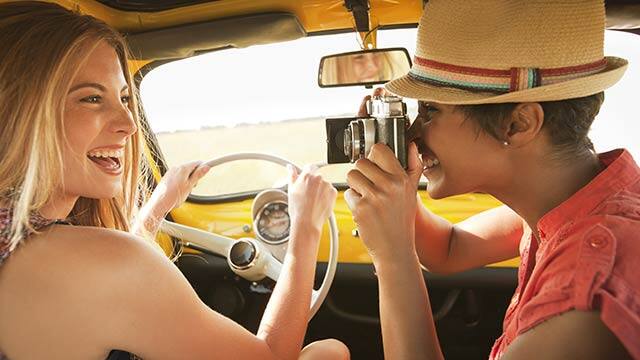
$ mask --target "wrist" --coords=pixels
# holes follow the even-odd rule
[[[160,219],[165,217],[174,207],[174,205],[166,195],[165,191],[158,191],[153,193],[148,202],[149,210],[149,215]]]
[[[307,223],[293,223],[291,229],[288,250],[291,252],[298,253],[302,252],[317,253],[318,247],[322,233],[322,229]]]
[[[372,261],[377,271],[380,270],[387,269],[396,270],[397,268],[415,264],[420,265],[419,260],[415,248],[412,246],[407,248],[399,249],[385,253],[378,253],[372,252],[371,255]]]
[[[322,232],[323,224],[319,225],[305,219],[294,219],[291,224],[291,232],[292,236],[295,232],[298,235],[311,236],[315,238],[319,238]]]

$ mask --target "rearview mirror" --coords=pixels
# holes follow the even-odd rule
[[[375,84],[382,84],[406,74],[409,70],[411,66],[411,60],[408,51],[404,48],[389,48],[383,49],[364,50],[353,52],[330,55],[323,57],[320,62],[318,77],[318,83],[320,87],[352,86],[359,85],[370,87]]]

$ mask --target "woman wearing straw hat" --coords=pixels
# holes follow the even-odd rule
[[[134,236],[157,232],[159,218],[181,203],[208,167],[195,162],[169,170],[148,200],[143,153],[144,134],[137,111],[136,92],[127,65],[127,51],[123,37],[102,21],[44,2],[19,1],[0,4],[0,184],[0,359],[136,359],[140,356],[147,359],[348,359],[348,349],[337,340],[321,340],[301,349],[307,324],[320,231],[335,202],[336,190],[311,170],[290,173],[289,193],[292,234],[281,274],[256,335],[206,306],[176,267],[165,257],[151,236]],[[131,233],[129,225],[140,201],[146,200]]]
[[[410,147],[409,167],[406,173],[386,146],[374,145],[368,159],[359,160],[347,177],[351,188],[345,195],[376,268],[379,283],[381,320],[385,354],[388,359],[442,358],[420,265],[440,274],[456,272],[520,256],[519,283],[505,316],[502,336],[495,342],[489,358],[640,358],[640,279],[637,275],[640,252],[640,170],[626,149],[596,154],[586,134],[604,98],[603,90],[618,82],[628,64],[624,59],[603,56],[604,5],[601,0],[566,1],[562,2],[489,0],[484,1],[432,0],[427,3],[418,30],[416,57],[409,74],[386,85],[387,91],[418,100],[421,135]],[[490,193],[505,204],[454,225],[437,216],[416,201],[417,184],[422,173],[428,180],[427,191],[433,199],[470,192]]]

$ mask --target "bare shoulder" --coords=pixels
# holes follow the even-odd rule
[[[167,359],[229,357],[270,358],[267,345],[240,326],[211,310],[200,300],[188,282],[176,267],[152,245],[131,234],[107,229],[55,226],[46,232],[33,237],[12,256],[0,272],[0,349],[17,358],[104,358],[110,349],[122,349],[146,358],[163,358]],[[69,349],[73,349],[74,357],[69,357]]]
[[[89,227],[75,227],[56,225],[38,234],[30,236],[15,250],[3,267],[0,279],[0,286],[8,286],[15,289],[27,290],[37,284],[41,290],[48,283],[52,286],[58,286],[65,285],[65,281],[69,281],[68,287],[76,284],[80,286],[87,285],[77,282],[88,276],[96,276],[103,272],[107,275],[109,271],[121,266],[126,266],[134,256],[140,253],[149,252],[153,248],[142,240],[122,231]],[[55,295],[55,291],[49,295]]]
[[[126,307],[136,306],[138,300],[143,301],[144,296],[135,297],[142,284],[151,284],[154,277],[178,279],[177,283],[182,283],[179,271],[158,251],[144,240],[122,231],[88,227],[53,226],[42,233],[30,237],[11,255],[0,271],[0,316],[3,320],[0,326],[0,349],[10,348],[24,357],[34,358],[71,348],[88,358],[109,350],[110,334],[109,328],[116,328],[126,321],[127,314]],[[28,338],[47,339],[34,344],[18,334],[28,334]],[[183,289],[190,291],[188,284]]]
[[[622,344],[600,319],[600,313],[573,310],[554,317],[518,336],[508,348],[502,359],[510,360],[515,359],[603,359],[607,358],[616,359],[632,359]]]
[[[96,227],[78,226],[65,226],[60,225],[51,227],[48,231],[38,234],[27,241],[27,246],[32,246],[34,251],[36,246],[41,246],[43,251],[58,255],[66,260],[76,257],[86,259],[91,257],[93,261],[102,259],[110,261],[115,260],[114,255],[120,257],[125,256],[122,260],[127,261],[127,254],[133,251],[155,250],[151,244],[146,240],[124,231]]]
[[[101,284],[122,273],[130,273],[138,266],[144,266],[146,261],[163,261],[162,256],[150,243],[131,234],[122,231],[92,227],[68,226],[57,225],[27,239],[17,248],[3,267],[0,279],[0,287],[5,280],[13,287],[25,290],[42,291],[46,289],[49,296],[57,294],[55,288],[63,286],[69,291],[77,290],[82,291],[96,286],[95,280],[100,279]]]

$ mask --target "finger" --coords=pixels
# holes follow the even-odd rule
[[[198,168],[203,162],[201,161],[193,161],[183,165],[183,169],[186,171],[188,171],[188,175],[187,177],[189,180],[194,173],[195,173]]]
[[[364,196],[369,196],[373,193],[375,193],[375,185],[359,171],[354,169],[347,172],[347,182],[349,186],[360,194]]]
[[[360,117],[366,117],[369,115],[367,111],[366,106],[367,101],[371,99],[371,97],[372,96],[368,95],[364,97],[359,108],[358,115]]]
[[[319,168],[317,165],[318,164],[305,164],[303,167],[303,172],[305,172],[311,174],[315,174]]]
[[[355,164],[355,168],[358,170],[367,178],[374,184],[378,185],[383,183],[387,181],[388,179],[387,175],[381,168],[371,161],[367,159],[358,159]]]
[[[374,88],[373,96],[384,96],[386,95],[386,91],[383,87],[379,87],[375,89]]]
[[[405,171],[402,166],[391,149],[388,146],[381,143],[378,143],[373,145],[368,156],[368,159],[373,162],[379,167],[386,172],[392,174],[397,174]]]
[[[194,170],[191,176],[192,179],[196,180],[196,181],[200,179],[205,175],[206,175],[211,168],[210,166],[205,163],[202,163]]]
[[[358,203],[362,197],[362,196],[352,189],[347,189],[344,194],[344,198],[346,203],[350,210],[353,212],[357,206]]]
[[[286,166],[289,173],[289,185],[291,185],[296,182],[297,179],[300,173],[298,169],[294,166],[290,164],[287,164]]]
[[[417,145],[413,142],[409,144],[408,153],[408,167],[407,172],[412,180],[416,183],[418,182],[422,174],[424,166],[418,154]]]

